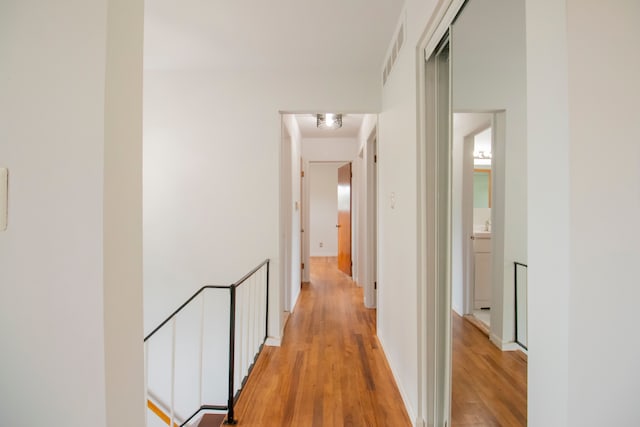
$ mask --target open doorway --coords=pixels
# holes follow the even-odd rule
[[[340,230],[337,226],[337,219],[340,215],[339,178],[339,172],[341,168],[350,166],[350,163],[334,162],[310,162],[307,179],[309,180],[309,192],[308,196],[310,204],[309,211],[309,222],[310,258],[332,258],[334,262],[338,262],[340,251]],[[350,205],[350,195],[346,194],[346,203]],[[351,218],[346,218],[344,222],[349,222]],[[349,264],[351,258],[347,257]]]
[[[342,272],[348,276],[352,276],[353,263],[352,259],[352,163],[350,162],[342,165],[338,168],[337,195],[337,249],[338,267]]]
[[[473,275],[469,277],[468,286],[472,295],[473,317],[486,327],[490,329],[490,313],[492,301],[492,279],[491,275],[492,263],[492,217],[491,213],[492,199],[492,165],[491,161],[492,145],[492,128],[489,127],[472,136],[472,141],[467,142],[473,150],[473,169],[463,171],[463,175],[471,177],[471,184],[464,187],[471,190],[470,195],[463,190],[463,197],[471,202],[473,208],[472,217],[472,242],[470,250],[471,255],[469,264],[472,264]]]
[[[319,123],[319,113],[282,113],[281,190],[281,246],[283,287],[282,291],[283,329],[288,313],[294,310],[301,284],[311,280],[310,269],[312,256],[339,256],[338,245],[343,263],[342,271],[353,278],[354,282],[363,289],[365,304],[368,308],[375,308],[376,270],[376,259],[377,177],[375,171],[376,160],[377,114],[340,114],[341,126],[328,129]],[[340,204],[341,209],[335,206],[329,216],[329,230],[325,230],[323,238],[314,238],[318,233],[314,226],[312,184],[322,168],[334,168],[335,182],[329,190],[336,200],[340,194],[347,196]],[[337,183],[338,167],[343,167],[343,182]],[[335,240],[336,252],[330,252]],[[345,192],[345,183],[349,183],[349,190]]]
[[[280,225],[281,235],[280,254],[282,261],[280,265],[280,272],[282,279],[280,302],[282,309],[281,325],[283,330],[290,313],[294,308],[299,294],[302,279],[301,274],[302,239],[300,237],[302,228],[301,219],[301,183],[302,167],[300,137],[298,130],[290,124],[290,118],[283,116],[281,121],[282,139],[281,137],[280,182],[281,189],[280,196]]]
[[[452,310],[460,316],[468,316],[489,336],[492,286],[491,274],[492,258],[492,242],[491,235],[492,223],[491,210],[493,194],[492,187],[492,129],[493,113],[453,113],[452,152],[452,282]]]

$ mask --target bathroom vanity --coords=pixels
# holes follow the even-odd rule
[[[474,233],[473,248],[474,272],[474,309],[483,309],[491,307],[491,232],[485,231],[477,231]]]

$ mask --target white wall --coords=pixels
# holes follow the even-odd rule
[[[566,1],[548,0],[528,0],[526,4],[527,50],[528,188],[528,254],[529,258],[528,281],[528,423],[532,426],[569,426],[568,396],[569,312],[571,274],[570,269],[570,192],[569,165],[568,62]],[[553,215],[547,214],[553,205]],[[591,359],[590,352],[582,355]],[[599,385],[588,386],[601,390]]]
[[[415,50],[436,1],[408,0],[405,7],[406,39],[393,68],[383,88],[382,110],[378,122],[378,214],[378,248],[379,253],[378,276],[377,325],[378,335],[408,410],[410,418],[415,420],[419,415],[418,364],[418,338],[417,238],[417,196],[416,95],[417,91],[416,78],[417,60],[424,60]],[[391,194],[395,194],[395,207],[391,207]]]
[[[0,53],[3,76],[0,80],[0,164],[10,170],[9,226],[0,236],[0,339],[3,344],[0,372],[0,426],[24,426],[54,424],[70,426],[144,425],[141,289],[141,91],[142,1],[54,2],[3,1],[0,5]]]
[[[491,333],[492,339],[500,345],[514,341],[514,318],[513,261],[527,263],[527,218],[526,95],[525,18],[524,0],[485,0],[468,3],[453,25],[451,40],[452,88],[452,107],[454,111],[485,111],[506,110],[506,141],[504,147],[499,144],[495,147],[492,180],[494,204],[492,209],[493,279]],[[502,243],[504,252],[499,251]]]
[[[288,238],[290,242],[290,252],[291,254],[288,267],[290,269],[289,300],[285,305],[284,309],[292,312],[300,292],[301,282],[301,231],[302,227],[301,220],[301,141],[300,129],[293,115],[283,115],[283,123],[286,128],[286,133],[291,139],[284,142],[290,144],[290,181],[289,186],[291,194],[288,199],[289,203],[288,207],[290,218]]]
[[[338,69],[329,73],[310,71],[253,69],[222,72],[207,70],[145,70],[144,163],[144,223],[145,331],[149,330],[203,284],[230,284],[265,258],[271,258],[270,335],[278,339],[281,328],[279,236],[279,193],[281,126],[280,111],[376,111],[379,107],[380,94],[376,84],[377,75]]]
[[[103,183],[104,187],[103,210],[104,279],[105,365],[107,425],[143,425],[143,401],[144,363],[141,341],[143,336],[142,289],[142,123],[143,106],[142,91],[143,16],[144,1],[110,0],[108,4],[106,68],[104,125],[105,129]]]
[[[640,342],[636,339],[637,309],[640,293],[637,264],[640,257],[640,229],[637,224],[640,217],[640,118],[640,50],[636,47],[640,36],[640,2],[622,0],[609,2],[567,0],[567,20],[569,119],[569,163],[564,165],[569,171],[570,195],[569,202],[570,286],[570,302],[568,308],[569,356],[568,360],[569,426],[640,425],[640,410],[637,397],[637,388],[640,381]]]
[[[352,161],[357,157],[359,150],[359,144],[357,138],[303,138],[302,143],[303,157],[310,162],[327,162],[342,161],[347,162]]]
[[[303,157],[302,171],[304,171],[305,178],[302,179],[302,213],[301,226],[304,231],[303,233],[301,245],[302,245],[302,261],[306,265],[302,272],[302,282],[310,282],[310,262],[309,258],[310,254],[310,197],[309,193],[310,191],[309,183],[310,163]]]
[[[355,282],[364,288],[364,303],[367,308],[374,308],[376,304],[376,293],[374,285],[375,277],[374,269],[378,268],[374,265],[369,265],[373,258],[373,244],[370,240],[370,233],[377,224],[369,224],[370,210],[372,210],[372,203],[369,199],[372,195],[371,191],[377,191],[377,188],[371,189],[367,188],[371,183],[369,174],[373,172],[368,169],[369,159],[375,153],[370,153],[369,140],[376,128],[377,120],[377,115],[368,114],[363,119],[358,138],[359,152],[353,163],[354,187],[354,212],[355,224],[354,245],[355,249],[353,274]]]
[[[636,22],[640,12],[638,3],[621,1],[610,2],[542,1],[527,1],[527,61],[529,264],[529,370],[528,374],[529,426],[566,426],[637,425],[640,421],[640,411],[632,396],[639,380],[636,366],[640,351],[637,341],[628,339],[633,333],[633,317],[640,294],[634,261],[639,257],[637,219],[640,213],[640,200],[638,121],[630,117],[638,115],[637,99],[640,94],[640,85],[636,77],[640,64],[635,42],[640,36]],[[594,222],[607,225],[602,228],[593,226]]]
[[[337,198],[338,168],[342,165],[339,163],[311,163],[309,172],[310,188],[310,256],[322,256],[337,257],[338,251],[336,223],[337,225]]]

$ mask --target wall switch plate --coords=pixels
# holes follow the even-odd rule
[[[5,168],[0,168],[0,231],[5,231],[7,227],[8,205],[8,170]]]

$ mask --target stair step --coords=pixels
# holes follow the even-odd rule
[[[202,419],[198,426],[199,427],[220,427],[226,416],[226,414],[205,414]]]

